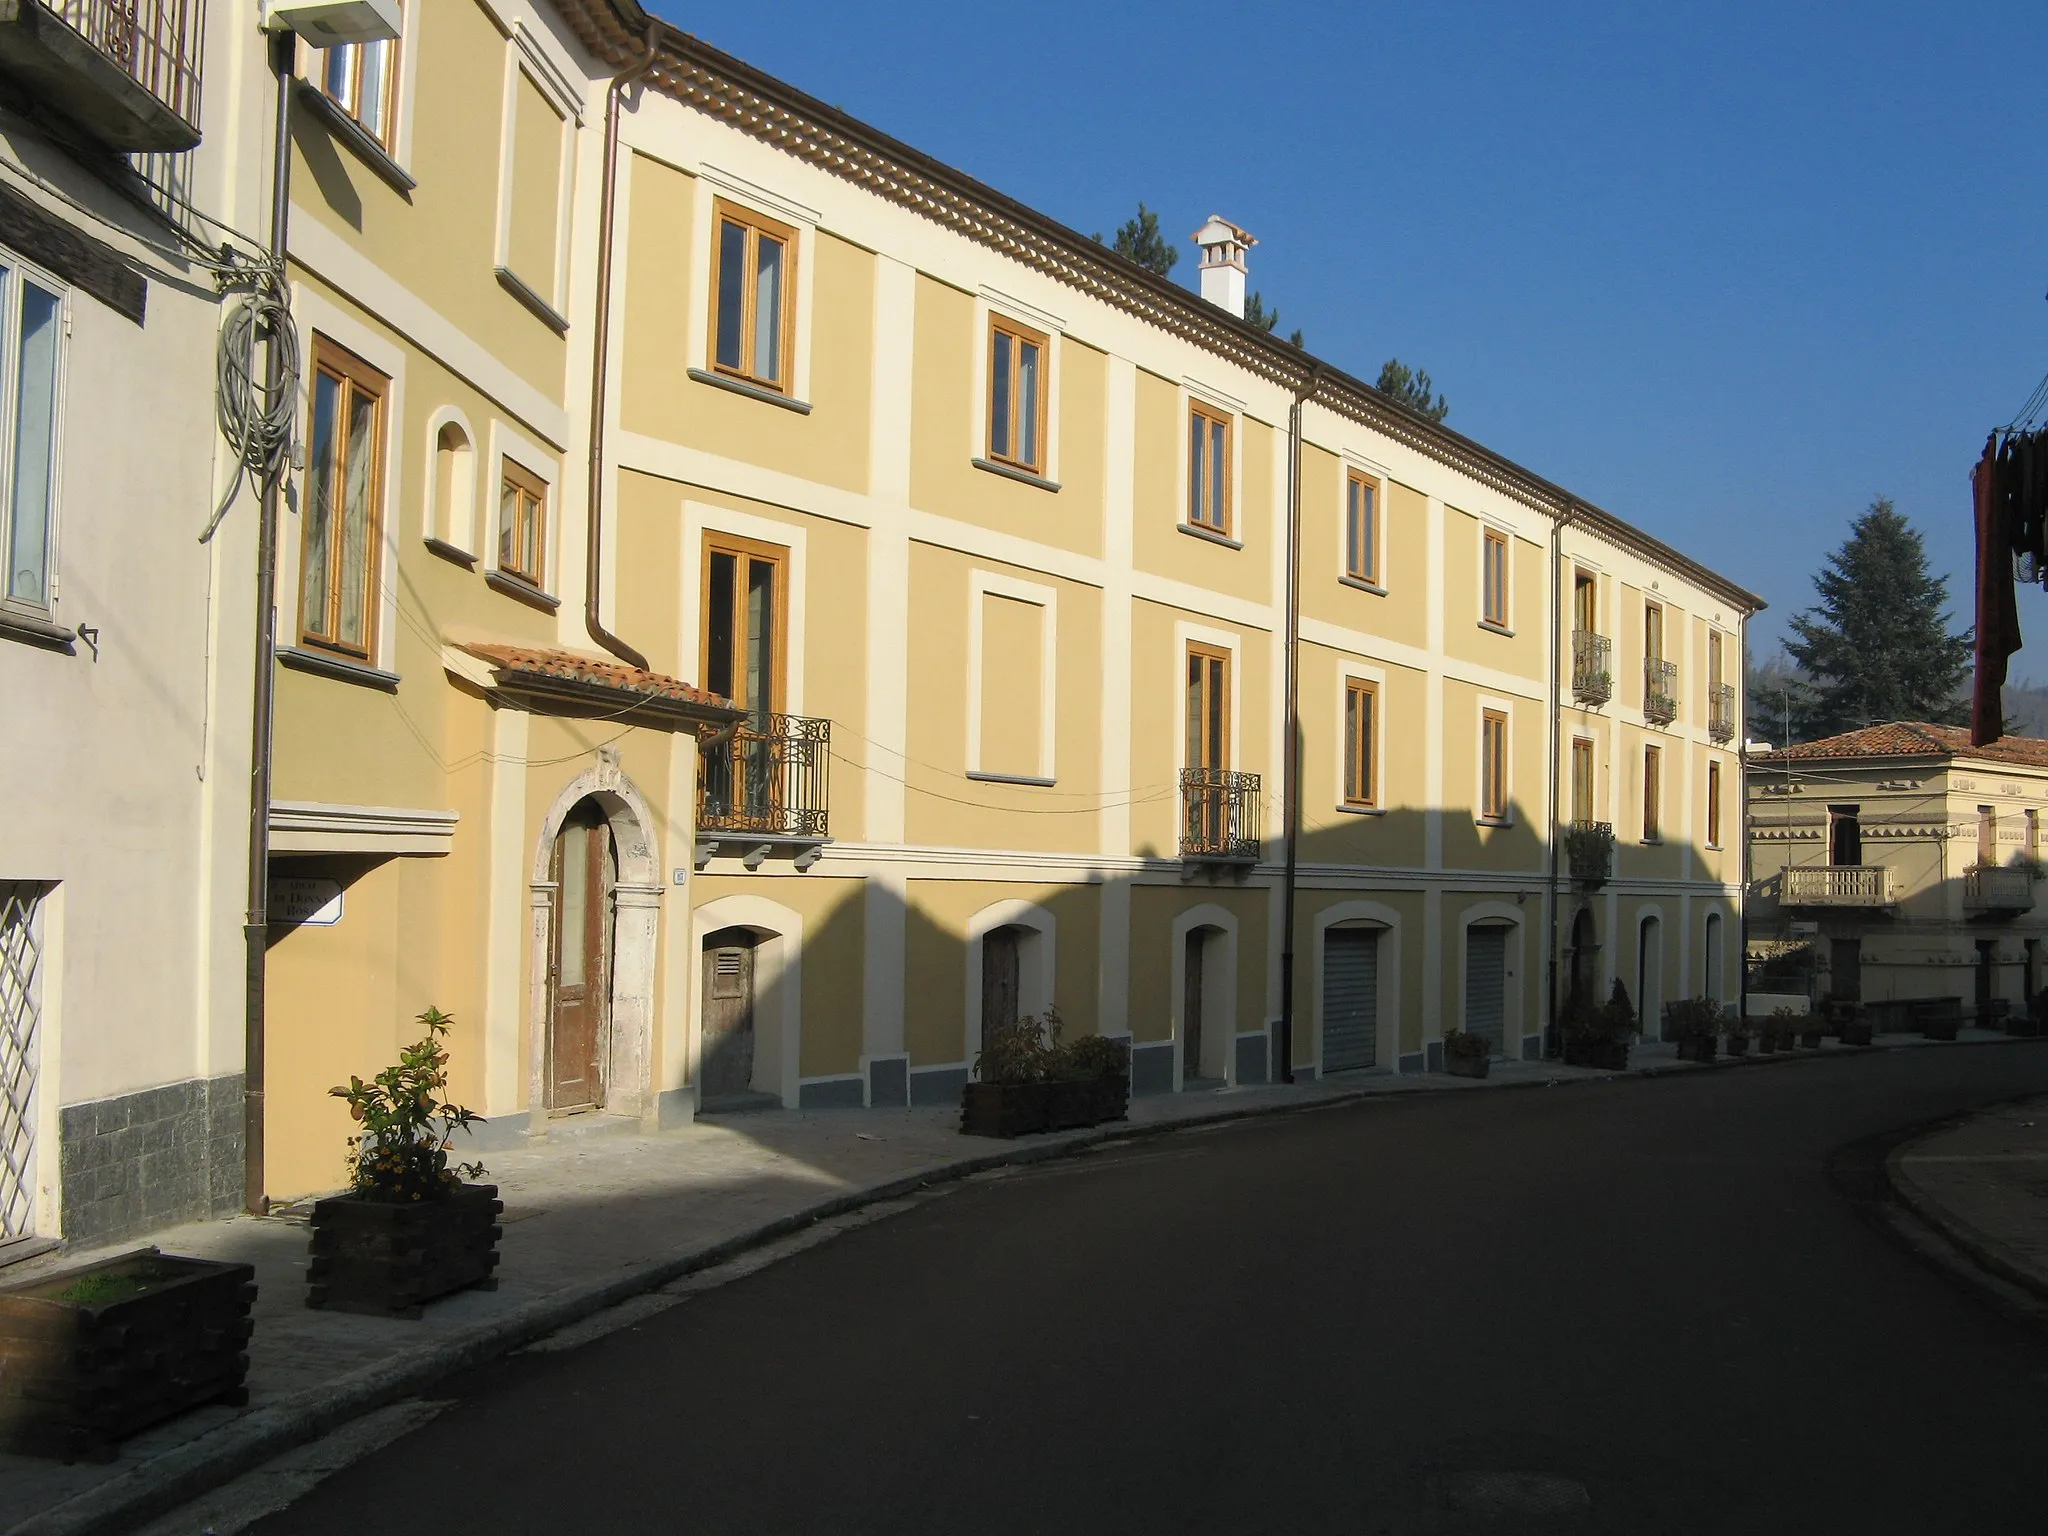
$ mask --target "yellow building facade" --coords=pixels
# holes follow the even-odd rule
[[[1211,221],[1202,298],[615,0],[408,3],[399,46],[349,69],[308,51],[292,182],[293,293],[308,357],[307,464],[283,533],[273,866],[283,907],[269,956],[268,1185],[273,1196],[333,1186],[346,1126],[324,1087],[381,1065],[428,1004],[454,1013],[457,1090],[505,1138],[593,1111],[671,1125],[704,1110],[954,1102],[988,1028],[1056,1007],[1067,1031],[1128,1036],[1138,1092],[1434,1066],[1445,1027],[1478,1028],[1507,1056],[1537,1055],[1564,989],[1622,980],[1644,1004],[1736,992],[1740,792],[1732,742],[1749,594],[1617,519],[1242,322],[1243,233]]]

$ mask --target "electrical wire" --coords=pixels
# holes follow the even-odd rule
[[[216,403],[219,429],[236,457],[235,472],[221,501],[198,540],[209,543],[246,480],[261,488],[282,475],[288,463],[300,368],[300,348],[280,265],[267,261],[223,278],[224,286],[242,286],[245,290],[230,308],[218,338],[216,360]],[[258,339],[267,339],[270,349],[260,376],[257,358]]]

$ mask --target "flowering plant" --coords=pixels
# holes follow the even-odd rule
[[[349,1085],[330,1088],[330,1095],[347,1100],[351,1118],[364,1129],[349,1138],[352,1192],[363,1199],[400,1204],[452,1195],[465,1178],[479,1178],[485,1171],[480,1163],[449,1165],[449,1150],[455,1130],[466,1130],[480,1117],[439,1097],[446,1089],[449,1054],[445,1042],[451,1017],[431,1007],[417,1017],[427,1031],[420,1040],[401,1049],[399,1061],[368,1082],[352,1076]]]

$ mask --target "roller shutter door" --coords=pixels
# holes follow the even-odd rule
[[[1504,1049],[1505,964],[1508,929],[1500,926],[1472,927],[1467,933],[1465,1018],[1464,1029],[1489,1039],[1496,1055]]]
[[[1374,1066],[1376,1052],[1379,930],[1332,928],[1325,935],[1322,987],[1322,1069],[1326,1074]]]

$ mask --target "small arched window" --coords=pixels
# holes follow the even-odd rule
[[[474,454],[470,437],[461,424],[450,420],[441,425],[436,435],[433,454],[432,504],[429,511],[428,535],[466,553],[475,553],[475,497]]]

